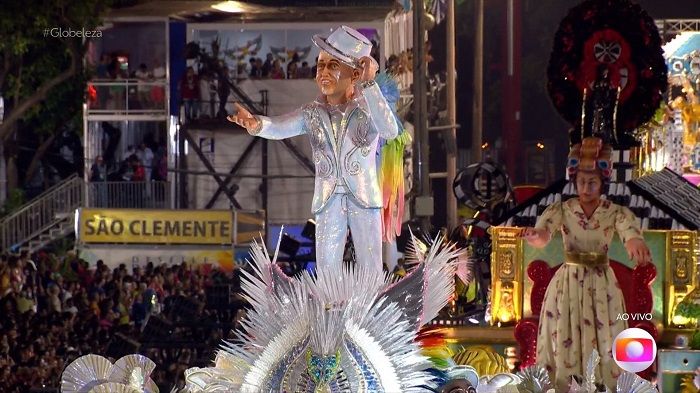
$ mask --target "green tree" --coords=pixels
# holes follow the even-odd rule
[[[27,0],[4,2],[0,10],[0,66],[0,93],[4,98],[4,120],[0,126],[0,142],[4,144],[7,163],[7,180],[10,189],[17,187],[16,148],[11,142],[12,136],[29,128],[42,137],[43,143],[37,151],[39,158],[50,145],[57,130],[79,115],[85,89],[85,70],[83,66],[83,57],[90,39],[78,36],[64,37],[68,31],[95,31],[101,14],[107,5],[107,0],[58,0],[54,1]],[[0,190],[3,198],[8,190]],[[38,165],[33,161],[34,171]]]

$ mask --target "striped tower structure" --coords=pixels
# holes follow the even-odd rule
[[[681,109],[673,109],[673,122],[669,130],[667,138],[667,146],[669,146],[669,156],[665,166],[679,174],[683,173],[684,156],[685,155],[683,142],[684,130]]]

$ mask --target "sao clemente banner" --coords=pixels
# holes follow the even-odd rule
[[[83,243],[187,244],[199,244],[220,245],[231,244],[234,236],[234,227],[233,212],[225,210],[171,210],[119,209],[100,209],[82,208],[78,214],[78,227],[79,240]]]

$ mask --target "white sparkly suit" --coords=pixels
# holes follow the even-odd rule
[[[315,189],[312,207],[316,220],[316,258],[319,265],[341,264],[349,226],[355,248],[356,262],[382,270],[382,234],[381,211],[383,200],[377,174],[377,153],[379,138],[392,139],[398,135],[398,123],[389,105],[377,85],[372,83],[364,88],[356,88],[357,94],[345,105],[333,106],[327,103],[324,95],[296,111],[284,115],[272,117],[259,116],[262,126],[251,134],[268,139],[283,139],[307,133],[310,139],[315,167]]]

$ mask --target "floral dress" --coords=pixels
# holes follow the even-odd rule
[[[601,358],[596,374],[598,380],[602,380],[610,388],[614,389],[620,372],[612,357],[612,347],[615,337],[628,326],[624,320],[617,320],[618,314],[624,312],[623,296],[613,271],[608,265],[590,266],[563,264],[557,271],[547,289],[541,311],[537,345],[537,361],[540,366],[546,367],[558,391],[566,391],[571,375],[584,375],[586,364],[593,348],[597,348]],[[613,235],[617,231],[623,243],[632,238],[642,238],[636,216],[625,207],[603,200],[589,219],[576,198],[550,205],[539,218],[536,227],[546,229],[552,234],[561,229],[565,252],[591,252],[607,254]]]

